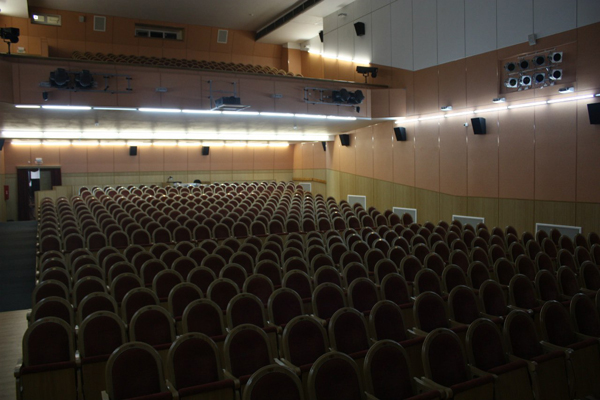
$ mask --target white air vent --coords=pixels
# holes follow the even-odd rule
[[[220,29],[218,30],[217,43],[226,44],[228,40],[228,30],[222,30]]]
[[[546,232],[550,233],[551,229],[555,228],[562,234],[574,239],[575,235],[583,232],[581,227],[549,224],[541,223],[536,223],[536,232],[540,230],[546,231]]]
[[[135,37],[151,38],[173,40],[183,40],[183,28],[174,28],[158,26],[140,25],[136,24],[135,29]]]
[[[348,195],[347,198],[347,202],[352,206],[357,203],[361,205],[365,210],[366,208],[366,196],[356,195]]]
[[[312,192],[312,183],[310,182],[300,182],[299,184],[303,189],[306,192]]]
[[[106,30],[106,17],[102,16],[94,16],[94,20],[93,21],[94,25],[93,29],[94,31],[105,32]]]
[[[411,215],[412,218],[414,222],[417,222],[417,209],[415,208],[411,208],[393,207],[393,212],[401,217],[405,214],[407,213],[407,214]]]
[[[485,223],[485,218],[480,217],[468,216],[457,215],[453,215],[451,220],[456,220],[462,223],[463,225],[468,224],[474,227],[475,228],[476,227],[478,223]]]

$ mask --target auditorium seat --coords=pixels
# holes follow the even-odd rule
[[[204,334],[211,338],[216,343],[220,350],[222,350],[224,341],[226,337],[226,331],[224,321],[223,312],[217,304],[208,299],[193,300],[185,309],[182,318],[182,329],[183,333],[195,332]]]
[[[308,381],[308,398],[318,400],[340,399],[351,400],[361,400],[365,397],[362,377],[359,372],[357,364],[348,356],[339,352],[332,351],[321,356],[315,361],[310,371]]]
[[[129,324],[131,320],[137,311],[146,306],[159,306],[160,302],[156,294],[150,289],[142,287],[143,288],[136,288],[129,291],[124,297],[120,308],[121,316],[125,324]]]
[[[243,324],[251,324],[262,329],[267,333],[273,354],[278,354],[277,333],[277,329],[275,325],[268,323],[265,313],[265,307],[258,297],[249,293],[240,293],[230,300],[226,310],[226,317],[227,329],[230,331]]]
[[[347,354],[356,362],[361,372],[362,368],[362,364],[365,356],[371,345],[367,323],[363,315],[354,308],[345,307],[338,310],[332,315],[328,325],[328,331],[331,349]]]
[[[182,323],[182,319],[185,308],[193,301],[203,298],[203,293],[198,287],[190,283],[182,282],[173,287],[170,291],[168,297],[168,310],[175,320],[177,332],[181,334],[183,332]]]
[[[100,311],[105,311],[114,313],[118,315],[119,310],[116,302],[113,297],[105,293],[90,293],[82,299],[77,310],[77,324],[80,325],[84,321],[86,317],[95,312]]]
[[[314,289],[312,300],[312,306],[313,314],[318,318],[324,321],[328,321],[335,312],[347,305],[345,294],[339,286],[331,283],[322,283]]]
[[[149,305],[141,308],[134,314],[128,326],[129,330],[130,340],[146,343],[152,346],[160,355],[163,360],[166,360],[168,351],[176,336],[175,323],[174,319],[163,307],[154,305]]]
[[[202,292],[206,294],[210,285],[213,281],[217,279],[213,271],[206,267],[197,267],[192,269],[187,276],[187,282],[191,283],[198,287]]]
[[[49,297],[46,297],[36,303],[31,312],[27,315],[29,324],[46,317],[52,317],[60,319],[66,322],[70,326],[75,327],[75,321],[73,307],[68,301],[60,297],[53,296]]]
[[[243,394],[242,400],[269,400],[274,399],[301,400],[305,399],[302,383],[298,377],[293,372],[286,368],[280,366],[271,365],[260,368],[249,379]]]

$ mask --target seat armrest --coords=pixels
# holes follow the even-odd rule
[[[428,333],[418,328],[414,327],[410,329],[407,329],[408,334],[413,338],[423,337],[427,336]]]
[[[598,340],[600,344],[600,338],[586,335],[585,334],[577,333],[576,334],[577,340],[579,341],[583,341],[587,340],[592,339]]]
[[[513,305],[509,305],[507,306],[511,311],[516,310],[524,311],[531,316],[535,315],[532,309],[527,309],[519,307]]]
[[[326,327],[327,325],[327,321],[324,319],[322,319],[318,317],[314,314],[311,314],[311,316],[317,320],[322,326]]]
[[[19,358],[16,365],[14,369],[14,377],[18,379],[20,378],[20,371],[22,367],[23,361],[21,358]]]
[[[365,393],[364,391],[367,400],[378,400],[378,398],[371,394],[365,391]]]
[[[535,372],[535,371],[537,364],[536,362],[527,360],[513,355],[512,354],[508,354],[509,360],[511,362],[519,361],[523,361],[527,363],[528,369],[531,373]]]
[[[176,390],[168,379],[166,379],[166,385],[167,389],[171,394],[173,398],[173,400],[179,400],[179,396],[177,390]]]
[[[450,327],[450,328],[454,328],[459,327],[468,326],[468,324],[464,324],[451,319],[449,319]]]
[[[110,398],[107,392],[106,391],[102,391],[101,394],[101,399],[104,400],[110,400]]]
[[[580,291],[583,293],[587,295],[594,295],[598,292],[597,291],[591,290],[581,286]]]
[[[567,359],[575,352],[571,349],[555,345],[549,342],[545,341],[540,341],[540,343],[546,354],[555,351],[560,351],[564,352],[567,358]]]
[[[440,385],[428,378],[424,377],[419,378],[415,377],[414,378],[421,393],[426,391],[435,390],[439,391],[442,395],[442,398],[447,399],[452,399],[453,393],[451,389],[447,387]]]
[[[241,385],[239,379],[232,375],[228,370],[224,369],[223,370],[225,379],[229,379],[233,380],[235,384],[235,388],[239,390]]]
[[[489,314],[484,312],[480,312],[480,315],[482,318],[486,318],[492,320],[498,318],[503,321],[504,321],[504,317],[502,316],[497,316]]]
[[[294,365],[289,361],[283,358],[274,358],[275,362],[279,365],[283,366],[293,371],[296,375],[301,376],[301,372],[300,368]]]
[[[75,361],[77,368],[81,368],[82,363],[81,358],[79,351],[80,350],[76,350],[75,353]]]
[[[471,374],[471,378],[478,377],[482,377],[487,376],[489,375],[494,377],[494,379],[497,379],[497,376],[493,374],[489,373],[469,364],[468,365]]]

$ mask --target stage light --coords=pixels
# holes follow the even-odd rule
[[[551,63],[558,63],[562,62],[563,57],[563,53],[561,52],[554,52],[549,55],[549,59]]]
[[[530,66],[530,65],[529,61],[525,60],[521,60],[519,63],[519,66],[521,70],[527,70]]]
[[[507,71],[510,73],[515,72],[517,68],[517,65],[513,62],[507,62],[504,67],[506,71]]]
[[[544,65],[545,63],[546,65],[546,57],[541,55],[538,55],[533,58],[532,62],[535,66],[539,67]]]
[[[65,69],[61,68],[58,68],[54,71],[50,72],[50,78],[49,78],[51,86],[60,88],[68,86],[68,85],[70,81],[70,77],[68,73]]]
[[[518,86],[518,80],[515,78],[510,78],[506,80],[505,85],[508,88],[517,88]]]
[[[563,79],[562,78],[563,72],[562,74],[562,69],[554,69],[549,71],[549,78],[554,81],[559,80]]]
[[[536,73],[533,78],[536,84],[540,84],[544,83],[544,82],[546,78],[546,75],[547,74],[539,72],[541,73]]]
[[[525,75],[520,77],[520,85],[523,86],[530,86],[532,82],[532,80],[531,76]]]

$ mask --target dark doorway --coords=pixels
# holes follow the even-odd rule
[[[41,190],[51,190],[55,186],[61,186],[62,182],[61,172],[61,168],[42,168],[30,167],[26,168],[17,168],[17,175],[18,209],[18,221],[36,220],[35,209],[35,192]]]

